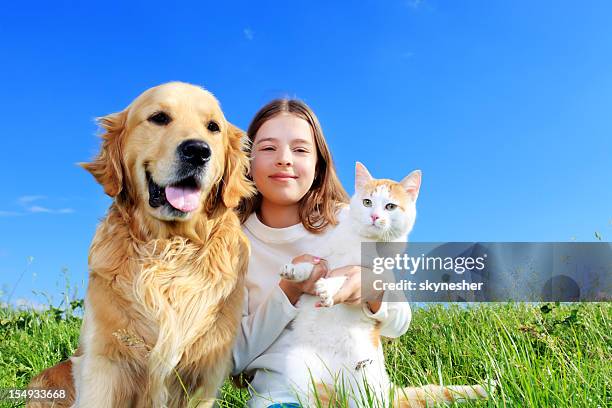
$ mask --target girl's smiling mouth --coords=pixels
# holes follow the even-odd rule
[[[274,180],[284,181],[285,180],[297,179],[298,177],[294,175],[283,173],[276,173],[268,177]]]

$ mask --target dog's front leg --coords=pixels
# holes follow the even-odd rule
[[[85,354],[74,368],[76,392],[76,401],[72,408],[128,408],[132,406],[134,396],[132,392],[134,386],[130,386],[134,380],[127,372],[124,364],[115,362],[104,356]]]

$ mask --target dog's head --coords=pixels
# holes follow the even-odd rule
[[[243,132],[226,120],[215,97],[202,88],[184,83],[172,82],[149,89],[139,96],[123,111],[100,118],[99,123],[104,129],[102,149],[93,162],[81,164],[97,179],[108,195],[114,198],[119,206],[137,206],[156,219],[163,221],[185,221],[193,218],[193,214],[205,212],[210,216],[220,207],[231,208],[236,207],[242,197],[252,194],[253,187],[246,177],[248,159],[243,150]]]

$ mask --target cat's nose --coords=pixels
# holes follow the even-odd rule
[[[372,214],[371,217],[373,223],[377,221],[376,220],[380,217],[376,214]]]

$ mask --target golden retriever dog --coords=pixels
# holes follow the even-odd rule
[[[89,252],[89,276],[79,348],[71,359],[44,371],[31,381],[29,388],[64,389],[68,397],[54,401],[56,407],[156,407],[211,406],[217,391],[230,371],[232,345],[240,322],[243,299],[243,284],[250,248],[233,210],[242,198],[254,194],[254,187],[246,177],[248,159],[244,150],[244,133],[226,120],[216,99],[202,88],[189,84],[174,82],[154,87],[143,93],[121,112],[101,118],[99,122],[105,131],[101,151],[93,162],[82,164],[114,199],[107,214],[98,227]],[[29,406],[52,406],[48,403],[30,401]]]

